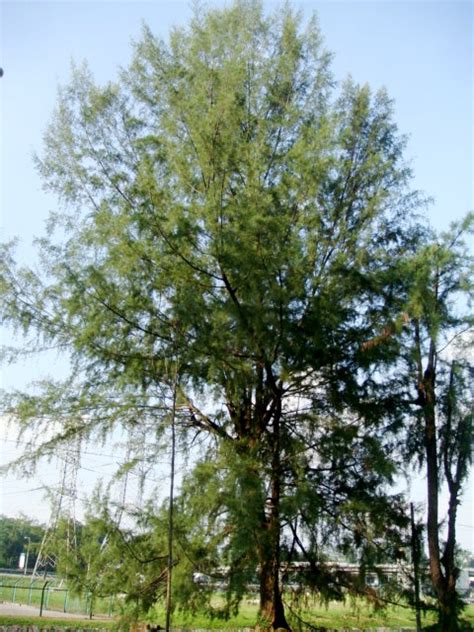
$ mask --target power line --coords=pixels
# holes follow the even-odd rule
[[[12,439],[5,439],[0,440],[9,443],[14,443],[18,445],[23,445],[39,447],[43,445],[39,442],[33,444],[29,442],[25,441],[18,440]],[[82,454],[89,456],[97,456],[111,458],[115,458],[117,455],[102,453],[86,451],[82,451]]]
[[[17,445],[21,445],[39,447],[43,445],[41,442],[37,442],[33,443],[31,442],[4,438],[0,440],[6,443],[13,443]],[[81,450],[81,455],[102,457],[111,458],[116,458],[117,454],[111,454],[95,452],[91,452],[86,450]],[[156,464],[169,465],[169,461],[155,461]],[[186,452],[186,447],[182,450]]]
[[[24,490],[20,489],[15,490],[6,492],[2,492],[2,496],[13,495],[34,492],[43,490],[50,489],[48,486],[45,485],[38,487]]]

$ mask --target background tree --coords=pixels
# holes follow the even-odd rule
[[[18,569],[20,554],[28,552],[28,568],[33,569],[38,552],[38,548],[44,535],[44,526],[41,525],[25,517],[11,518],[4,516],[0,516],[0,567],[11,569]]]
[[[123,596],[122,613],[125,619],[136,618],[139,613],[146,611],[165,593],[166,573],[166,522],[162,521],[158,529],[156,517],[153,528],[145,526],[146,520],[144,516],[140,517],[140,530],[121,527],[109,513],[106,499],[101,497],[100,506],[96,504],[99,497],[97,495],[91,503],[83,524],[78,525],[77,543],[74,548],[67,545],[66,533],[68,526],[67,521],[59,521],[55,536],[54,546],[57,560],[56,569],[58,574],[67,580],[68,587],[74,593],[87,596],[90,601],[89,612],[92,617],[97,598]]]
[[[168,424],[172,377],[179,363],[178,423],[183,438],[196,433],[207,436],[206,449],[192,477],[214,488],[210,503],[200,495],[202,528],[218,527],[229,564],[245,578],[258,562],[261,625],[288,629],[279,582],[282,542],[287,537],[312,561],[315,578],[321,570],[321,525],[325,525],[324,545],[333,531],[343,546],[350,538],[366,560],[377,550],[381,515],[397,508],[384,489],[394,474],[390,443],[402,420],[390,386],[398,347],[390,335],[404,324],[393,308],[400,286],[396,262],[418,234],[410,215],[420,199],[408,190],[410,174],[403,161],[404,140],[398,135],[389,97],[348,80],[334,99],[328,56],[314,20],[304,26],[288,7],[267,18],[258,2],[238,1],[227,9],[198,12],[187,29],[173,30],[166,45],[145,28],[129,69],[115,82],[99,88],[86,68],[75,68],[70,85],[61,89],[56,114],[45,136],[45,150],[37,164],[47,186],[58,194],[62,211],[52,217],[47,237],[39,241],[42,270],[17,268],[10,247],[4,247],[1,277],[2,321],[25,332],[38,332],[38,347],[55,345],[70,352],[71,377],[62,383],[45,383],[33,394],[14,393],[4,404],[28,430],[56,429],[55,435],[28,458],[44,455],[75,434],[110,433],[116,426],[146,425],[152,445],[161,446]],[[240,584],[230,582],[229,603],[242,595]],[[327,582],[320,573],[318,589]]]
[[[474,216],[470,213],[463,222],[453,225],[449,232],[431,240],[420,250],[411,262],[411,275],[412,282],[409,307],[410,320],[409,331],[411,336],[406,357],[416,397],[414,424],[411,430],[409,446],[424,468],[427,479],[427,532],[431,581],[437,598],[440,628],[447,631],[459,630],[458,617],[461,605],[456,590],[456,581],[460,572],[456,562],[456,513],[472,459],[473,433],[473,360],[472,351],[473,317],[470,309],[473,295],[473,259],[463,240],[466,235],[472,234]],[[442,484],[447,485],[449,502],[447,510],[447,524],[443,523],[440,516],[439,495]],[[446,542],[441,541],[441,531],[446,526]]]

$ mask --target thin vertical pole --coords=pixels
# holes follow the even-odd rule
[[[33,579],[30,584],[29,588],[28,597],[28,605],[31,605],[32,597],[32,593],[34,582],[35,580]]]
[[[176,363],[173,387],[173,393],[171,419],[171,449],[170,482],[169,508],[168,517],[168,552],[167,575],[166,604],[166,613],[165,632],[170,632],[171,613],[172,603],[172,577],[173,555],[173,530],[174,490],[175,466],[176,436],[175,422],[176,406],[176,396],[177,388],[178,368]]]
[[[411,521],[411,526],[412,536],[411,540],[412,548],[412,558],[414,574],[415,609],[416,615],[416,628],[417,632],[421,632],[422,629],[421,624],[420,591],[419,565],[420,563],[420,547],[418,531],[415,521],[414,507],[413,503],[410,503]]]
[[[48,580],[44,582],[44,583],[41,594],[41,599],[40,606],[39,617],[42,617],[43,613],[43,609],[45,600],[45,590],[50,581]]]
[[[29,554],[31,541],[30,537],[28,537],[24,538],[28,541],[27,546],[26,552],[26,556],[24,570],[24,575],[27,575],[29,558]]]

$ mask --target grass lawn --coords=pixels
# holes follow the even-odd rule
[[[391,628],[406,627],[415,629],[415,614],[411,609],[402,607],[390,607],[381,612],[375,612],[363,602],[359,601],[355,605],[348,603],[331,602],[327,607],[314,603],[294,613],[287,607],[287,617],[294,630],[305,630],[304,622],[317,626],[331,628],[375,628],[380,627]],[[257,606],[253,600],[245,600],[242,605],[239,615],[226,621],[216,619],[212,621],[202,615],[190,616],[183,611],[177,611],[173,614],[172,623],[175,627],[218,629],[227,630],[254,626],[257,618]],[[464,619],[474,631],[474,606],[470,605],[464,613]],[[165,620],[164,609],[158,607],[152,621],[163,626]],[[422,617],[423,627],[427,627],[437,621],[432,613]]]
[[[27,627],[34,626],[40,628],[62,627],[70,629],[74,628],[85,629],[90,629],[110,631],[115,626],[113,622],[92,621],[80,620],[48,618],[49,617],[23,617],[0,615],[0,626],[18,626]]]
[[[43,589],[46,580],[42,578],[0,576],[0,601],[10,602],[40,607]],[[44,595],[44,609],[82,614],[90,612],[90,599],[87,595],[80,596],[74,595],[56,579],[48,579]],[[116,600],[112,598],[96,598],[93,610],[95,614],[113,614]]]
[[[385,611],[375,611],[363,601],[353,602],[349,601],[345,603],[333,602],[325,606],[311,600],[301,608],[293,610],[290,603],[286,608],[287,617],[295,632],[305,630],[305,622],[315,626],[330,628],[352,628],[367,629],[380,627],[389,628],[407,627],[415,629],[415,615],[411,609],[402,607],[388,607]],[[225,622],[217,618],[212,620],[203,614],[192,616],[183,610],[178,610],[173,613],[172,622],[173,627],[231,630],[254,627],[257,619],[258,601],[254,595],[242,601],[239,614]],[[68,619],[64,620],[32,617],[23,617],[0,615],[0,625],[37,625],[44,628],[53,625],[70,628],[91,628],[110,629],[115,624],[111,622],[76,620]],[[15,580],[16,588],[12,587],[13,582],[4,580],[0,590],[0,600],[38,605],[40,594],[35,588],[41,588],[43,581],[37,583],[25,580]],[[56,585],[56,590],[52,590],[46,607],[62,609],[65,597],[65,590]],[[164,606],[157,606],[149,621],[164,627],[165,619]],[[470,605],[464,612],[464,619],[468,629],[474,630],[474,605]],[[433,613],[422,618],[423,627],[427,627],[436,621]],[[216,595],[214,604],[217,608],[223,601],[222,596]],[[75,610],[72,596],[67,606]],[[105,612],[108,604],[104,602],[103,607]],[[98,614],[102,608],[94,610]],[[12,598],[14,589],[16,598]]]
[[[346,627],[367,629],[382,627],[388,628],[409,627],[415,628],[415,619],[408,609],[397,607],[388,609],[383,613],[371,613],[363,603],[359,602],[358,606],[354,607],[348,604],[330,603],[327,608],[316,605],[299,614],[312,625],[330,628]],[[227,630],[252,627],[256,620],[257,607],[254,603],[244,602],[241,611],[238,616],[225,622],[218,620],[211,621],[202,615],[191,618],[183,612],[174,613],[172,627],[201,628]],[[0,616],[0,625],[8,625],[35,626],[42,628],[56,627],[109,630],[114,629],[114,622],[75,620],[67,620],[32,617]],[[474,606],[470,605],[465,612],[465,620],[474,630]],[[164,609],[157,609],[153,622],[164,625]],[[289,618],[295,631],[305,630],[304,624],[298,625],[298,618],[292,618],[289,612]],[[423,627],[430,625],[433,621],[432,617],[423,618]]]

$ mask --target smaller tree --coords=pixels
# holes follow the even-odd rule
[[[125,596],[123,606],[124,622],[129,618],[136,619],[138,615],[149,610],[152,605],[165,594],[167,562],[166,539],[166,514],[150,519],[150,512],[144,512],[139,519],[138,530],[122,528],[112,516],[106,498],[96,499],[90,505],[84,523],[77,527],[77,546],[73,548],[67,545],[67,539],[64,535],[67,528],[67,520],[59,520],[56,538],[57,572],[67,580],[69,586],[74,593],[87,596],[90,600],[90,613],[91,617],[97,599],[121,594]]]
[[[28,553],[28,569],[34,566],[38,552],[38,549],[44,534],[44,527],[32,520],[24,516],[16,518],[11,518],[4,516],[0,516],[0,567],[10,569],[17,569],[21,553]]]
[[[440,628],[445,632],[459,631],[459,613],[462,606],[456,590],[456,583],[459,573],[455,558],[456,544],[456,520],[457,510],[472,458],[473,404],[472,380],[473,376],[472,339],[474,319],[469,310],[474,293],[473,260],[465,246],[463,236],[473,231],[474,215],[470,213],[462,223],[452,225],[451,230],[436,240],[431,238],[411,261],[411,284],[408,311],[410,319],[408,342],[405,355],[413,388],[416,394],[413,401],[414,423],[410,430],[409,445],[411,456],[415,455],[426,470],[427,486],[427,533],[431,582],[437,599]],[[447,485],[449,502],[447,507],[446,542],[441,542],[441,530],[444,526],[440,519],[439,494],[443,482]]]

